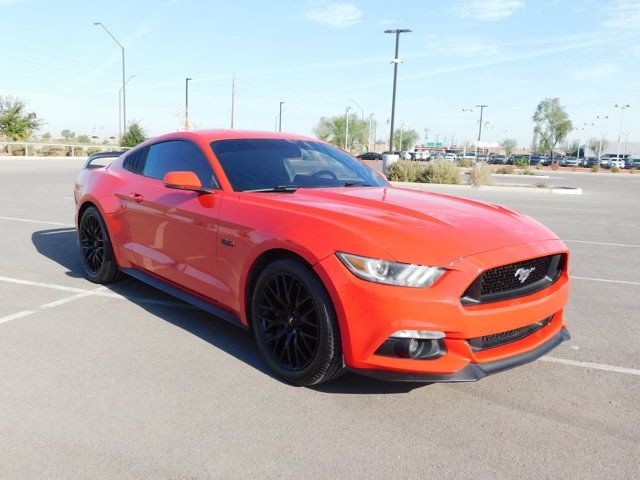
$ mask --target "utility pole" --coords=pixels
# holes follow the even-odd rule
[[[190,127],[189,124],[189,105],[188,101],[189,97],[189,82],[193,79],[189,77],[185,78],[185,109],[184,130],[188,131]]]
[[[122,63],[122,114],[124,129],[126,132],[126,89],[125,87],[127,82],[125,80],[125,49],[120,43],[111,33],[106,27],[105,25],[100,22],[94,22],[94,26],[101,26],[106,32],[114,41],[121,49]]]
[[[345,110],[345,121],[346,119],[345,133],[344,150],[348,151],[348,145],[349,125],[349,111],[351,110],[351,106],[347,106]]]
[[[396,96],[397,80],[397,76],[398,64],[400,63],[399,56],[399,38],[401,33],[409,33],[412,31],[408,29],[397,29],[395,30],[385,30],[384,34],[385,33],[390,33],[396,35],[395,47],[395,56],[392,62],[394,65],[393,90],[392,97],[392,105],[390,125],[390,130],[389,151],[393,152],[393,138],[394,132],[395,112]]]
[[[367,146],[367,151],[371,151],[370,147],[372,136],[372,120],[375,115],[376,114],[372,113],[369,116],[369,130]],[[375,150],[375,140],[374,138],[373,145],[373,150]]]
[[[232,77],[232,85],[231,106],[231,118],[230,127],[233,131],[234,127],[234,121],[235,101],[235,72]]]
[[[476,144],[475,149],[475,153],[476,159],[477,161],[478,147],[479,142],[480,144],[482,131],[483,117],[483,110],[489,106],[487,105],[476,105],[476,108],[480,108],[479,130]]]
[[[278,131],[281,132],[282,130],[282,107],[285,102],[284,101],[280,101],[279,106],[279,117],[278,115],[279,120]]]
[[[121,116],[122,100],[121,100],[123,89],[122,86],[119,90],[119,143],[121,143],[123,132],[123,126],[121,123],[122,118]],[[133,75],[129,77],[125,83],[125,87],[133,77],[135,79],[135,75]],[[124,128],[126,134],[126,124]]]

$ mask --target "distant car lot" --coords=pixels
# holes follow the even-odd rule
[[[212,477],[397,478],[407,476],[465,478],[635,478],[640,468],[637,452],[640,445],[640,345],[633,335],[638,332],[637,306],[640,295],[640,217],[637,207],[640,175],[597,175],[589,173],[549,172],[551,183],[578,186],[586,192],[580,196],[518,194],[434,185],[432,190],[502,204],[531,215],[559,234],[571,249],[572,297],[567,317],[573,337],[549,358],[471,384],[449,385],[388,384],[349,375],[319,389],[289,387],[270,376],[248,334],[134,280],[125,280],[106,290],[82,279],[73,226],[72,184],[82,161],[41,159],[31,160],[0,160],[3,189],[0,195],[0,357],[3,363],[0,372],[0,478],[208,478]]]

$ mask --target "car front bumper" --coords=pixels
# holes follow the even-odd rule
[[[543,290],[527,296],[494,303],[463,307],[460,299],[467,288],[483,270],[532,258],[559,253],[569,254],[561,240],[545,240],[481,253],[464,258],[448,266],[448,271],[436,284],[428,288],[398,287],[367,282],[356,277],[333,254],[314,266],[332,296],[340,326],[345,364],[348,369],[379,378],[429,382],[442,381],[471,381],[534,360],[568,338],[564,316],[569,290],[568,257],[561,278]],[[429,360],[404,358],[376,354],[376,350],[397,330],[419,330],[440,331],[445,333],[446,353],[441,357]],[[467,340],[506,332],[539,322],[552,316],[552,320],[546,326],[517,341],[475,352]]]

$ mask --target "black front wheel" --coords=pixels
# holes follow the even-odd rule
[[[83,212],[79,222],[78,233],[78,237],[81,254],[81,259],[87,278],[94,283],[106,284],[112,282],[117,278],[119,271],[113,251],[107,228],[103,218],[98,209],[94,206],[90,206]]]
[[[271,369],[284,380],[297,385],[309,386],[327,381],[338,375],[342,369],[342,351],[338,323],[331,300],[322,283],[309,266],[296,259],[283,259],[274,262],[266,267],[257,280],[253,293],[251,305],[251,314],[253,333],[262,356]]]

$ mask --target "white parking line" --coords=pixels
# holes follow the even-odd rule
[[[598,225],[611,226],[630,227],[634,228],[636,227],[640,227],[640,225],[636,224],[616,223],[599,222],[587,221],[582,221],[562,219],[556,219],[558,218],[552,219],[547,218],[543,219],[539,219],[544,223],[548,222],[569,223],[577,224]]]
[[[20,218],[12,217],[0,216],[0,220],[18,221],[22,222],[35,223],[52,225],[68,227],[73,227],[73,225],[67,223],[67,224],[63,223],[46,221],[29,219]]]
[[[640,286],[640,282],[621,280],[605,279],[589,277],[575,276],[571,275],[571,279],[591,281],[608,283],[612,283],[628,285],[635,285]]]
[[[563,239],[564,242],[569,243],[591,244],[595,245],[610,246],[624,247],[635,248],[640,248],[640,245],[628,244],[613,243],[603,242],[588,241],[574,240]]]
[[[579,367],[606,371],[634,375],[640,375],[640,370],[631,368],[621,367],[589,362],[584,362],[560,358],[554,357],[549,357],[545,356],[540,359],[544,361],[561,364]]]
[[[0,318],[0,324],[4,323],[31,315],[41,311],[56,307],[78,299],[97,294],[97,293],[105,287],[101,287],[95,290],[81,292],[74,295],[41,305],[32,310],[28,310],[5,316]]]

